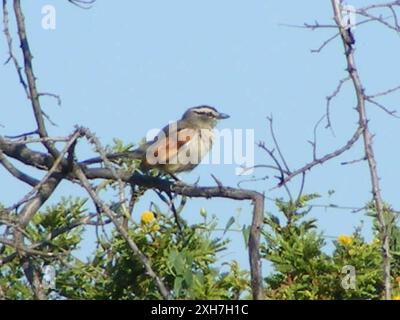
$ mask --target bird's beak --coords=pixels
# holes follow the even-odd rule
[[[226,119],[230,117],[228,114],[223,113],[219,113],[218,118],[219,119]]]

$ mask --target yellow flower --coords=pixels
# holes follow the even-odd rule
[[[153,224],[155,225],[151,226],[151,230],[152,232],[156,232],[160,230],[160,226],[157,224]]]
[[[400,295],[395,295],[397,296],[393,296],[392,300],[400,300]]]
[[[339,237],[338,235],[337,241],[342,245],[347,246],[351,244],[352,244],[353,240],[353,237],[346,235],[340,235]]]
[[[149,211],[144,211],[141,216],[141,222],[144,224],[149,224],[153,221],[155,220],[155,216],[154,216],[153,212]]]

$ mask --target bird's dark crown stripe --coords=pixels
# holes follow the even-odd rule
[[[210,109],[214,111],[218,112],[215,107],[205,105],[201,105],[201,106],[194,107],[194,109]]]
[[[206,106],[201,106],[193,108],[196,113],[203,114],[214,114],[214,115],[218,114],[218,112],[214,107]]]

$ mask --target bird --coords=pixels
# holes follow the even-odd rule
[[[229,115],[220,112],[214,107],[206,105],[200,105],[186,110],[180,120],[171,123],[167,125],[158,133],[154,139],[143,144],[134,150],[125,152],[109,154],[106,155],[107,159],[114,160],[124,158],[141,160],[140,169],[146,171],[153,169],[157,169],[165,173],[178,180],[176,174],[193,170],[198,165],[211,149],[215,138],[214,129],[220,120],[229,118]],[[101,157],[96,157],[80,162],[84,165],[99,163],[103,161]]]

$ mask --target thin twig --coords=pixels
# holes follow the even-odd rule
[[[280,157],[281,160],[285,167],[286,171],[290,172],[290,170],[283,154],[280,149],[279,145],[277,141],[273,127],[273,120],[272,116],[268,117],[267,118],[270,124],[270,132],[276,148]]]
[[[390,29],[395,31],[398,33],[400,33],[400,28],[399,30],[398,25],[394,25],[394,26],[387,22],[384,17],[380,16],[375,16],[369,13],[368,12],[367,10],[359,9],[360,10],[356,10],[356,12],[357,14],[368,18],[373,21],[377,22],[385,26]],[[394,18],[395,21],[397,21],[397,18]]]
[[[29,94],[28,87],[24,78],[22,71],[22,67],[20,66],[18,61],[13,51],[12,40],[13,42],[9,29],[9,16],[7,6],[7,0],[3,0],[3,25],[4,29],[3,29],[7,42],[8,48],[8,52],[9,56],[5,63],[6,65],[9,61],[13,61],[13,63],[17,72],[18,77],[27,97],[28,98],[29,98]]]
[[[327,96],[326,99],[326,113],[327,123],[326,128],[330,128],[333,134],[334,135],[335,135],[333,129],[331,121],[330,111],[330,107],[332,99],[336,97],[340,92],[344,83],[346,83],[349,79],[350,81],[350,76],[348,76],[340,80],[337,86],[331,95]]]
[[[293,201],[293,198],[291,193],[290,190],[286,184],[284,184],[285,176],[284,170],[283,170],[281,165],[277,158],[276,158],[274,154],[274,150],[271,150],[267,148],[263,142],[259,142],[258,145],[261,148],[266,151],[271,158],[275,163],[278,168],[280,168],[280,177],[278,177],[280,182],[279,184],[283,184],[284,187],[290,199]],[[287,174],[290,175],[290,174],[291,173]]]
[[[276,187],[280,187],[287,183],[295,177],[302,173],[307,171],[318,165],[320,165],[331,159],[335,158],[339,156],[352,147],[358,140],[361,136],[363,131],[363,127],[358,127],[351,138],[350,138],[346,144],[332,152],[327,154],[308,163],[302,167],[296,170],[285,176],[284,180]]]
[[[374,9],[389,7],[396,6],[400,6],[400,0],[395,0],[397,1],[393,1],[385,3],[374,4],[364,7],[363,7],[358,10],[367,11]]]
[[[369,98],[372,99],[383,96],[390,94],[396,91],[400,90],[400,86],[398,86],[393,88],[392,88],[388,90],[378,93],[370,95],[365,96]]]
[[[303,192],[305,184],[306,173],[304,172],[303,171],[302,176],[301,185],[299,191],[296,202],[297,203],[299,202],[303,194]]]
[[[351,161],[341,162],[341,165],[348,165],[353,164],[367,160],[366,156],[363,157],[358,159],[352,160]]]
[[[390,110],[383,105],[370,98],[366,96],[365,95],[365,100],[381,109],[382,110],[389,115],[395,118],[400,118],[397,114],[396,116],[397,110]]]
[[[82,9],[90,9],[95,2],[97,0],[69,0],[67,1],[74,5]]]
[[[332,36],[326,40],[316,49],[311,49],[311,52],[314,53],[319,53],[331,42],[339,36],[341,35],[338,33],[336,33],[336,34]]]
[[[313,131],[313,141],[308,141],[311,145],[312,146],[313,160],[316,160],[317,158],[317,131],[318,127],[322,121],[323,121],[326,116],[327,115],[323,115],[316,123],[314,126]]]
[[[47,96],[55,98],[57,101],[58,106],[61,106],[62,105],[62,101],[60,95],[54,94],[55,93],[42,92],[44,93],[40,93],[38,94],[39,98],[41,96]]]

